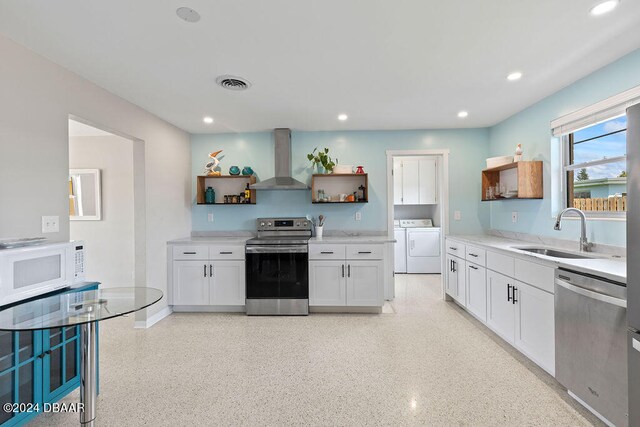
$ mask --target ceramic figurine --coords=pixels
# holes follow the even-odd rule
[[[522,160],[522,149],[521,144],[517,144],[517,146],[514,158],[514,162],[517,162]]]
[[[219,166],[220,160],[216,158],[217,155],[223,151],[221,150],[215,152],[209,153],[209,156],[212,160],[205,165],[205,174],[208,176],[220,176],[222,172],[214,170]]]
[[[229,174],[232,175],[238,175],[240,174],[240,170],[238,166],[231,166],[229,170]]]
[[[254,174],[254,172],[250,166],[244,166],[244,167],[242,170],[242,175],[249,176]]]
[[[359,174],[363,174],[365,173],[363,169],[363,166],[357,166],[356,172],[354,173]]]

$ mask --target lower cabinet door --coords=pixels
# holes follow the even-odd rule
[[[71,390],[79,386],[80,382],[80,337],[79,326],[70,326],[72,327],[54,328],[43,331],[43,348],[44,352],[43,365],[43,396],[45,402],[54,401],[65,395]]]
[[[353,261],[347,260],[347,283],[346,302],[348,306],[382,306],[382,280],[383,276],[382,261]]]
[[[173,268],[173,301],[174,305],[209,305],[210,286],[209,279],[210,273],[209,268],[210,262],[202,261],[174,261]]]
[[[512,301],[513,287],[515,280],[501,274],[488,270],[486,275],[487,281],[487,325],[504,339],[510,343],[514,343],[515,321],[515,306]]]
[[[453,263],[456,258],[451,255],[446,255],[446,285],[445,290],[447,294],[454,298],[457,296],[458,280],[458,276],[454,270]]]
[[[555,344],[554,295],[524,283],[516,282],[516,289],[515,293],[516,303],[515,336],[515,346],[535,362],[551,374],[555,376]]]
[[[457,257],[453,257],[453,272],[456,276],[456,287],[455,292],[453,296],[456,301],[462,306],[466,306],[466,261],[461,259]]]
[[[211,269],[210,305],[245,305],[245,261],[210,261]]]
[[[468,310],[481,320],[486,323],[487,319],[487,297],[486,274],[486,268],[467,262],[466,298],[467,302],[466,306]]]
[[[343,306],[347,305],[346,286],[347,267],[345,261],[309,261],[309,306]]]

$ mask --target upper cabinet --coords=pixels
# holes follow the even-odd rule
[[[437,204],[437,159],[434,157],[409,157],[405,158],[394,158],[393,170],[394,180],[394,205],[424,205]]]

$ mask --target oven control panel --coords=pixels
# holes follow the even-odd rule
[[[257,218],[257,231],[267,231],[271,230],[276,231],[283,231],[287,230],[296,231],[300,231],[311,230],[312,226],[311,222],[304,217],[296,217],[292,218]]]

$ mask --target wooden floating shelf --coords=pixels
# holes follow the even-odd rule
[[[256,205],[256,190],[251,190],[251,203],[223,203],[224,196],[229,194],[238,195],[246,189],[246,183],[251,185],[256,183],[256,179],[255,175],[221,175],[217,176],[197,176],[196,205],[207,205],[211,206],[226,205],[232,205],[236,206],[247,205]],[[207,187],[212,187],[215,192],[215,197],[216,203],[210,204],[205,203],[205,191]]]
[[[368,203],[368,173],[360,174],[351,173],[345,174],[335,174],[313,174],[311,186],[312,196],[312,204],[343,204]],[[325,190],[325,194],[329,196],[335,196],[341,194],[352,194],[356,191],[358,195],[362,190],[357,189],[361,186],[364,186],[364,199],[357,201],[327,201],[323,202],[315,200],[317,197],[317,190],[321,189]]]
[[[489,201],[520,200],[543,199],[543,165],[542,161],[521,161],[510,163],[496,167],[482,170],[482,186],[481,201]],[[518,192],[518,196],[510,198],[506,198],[502,197],[493,199],[486,199],[487,188],[494,187],[507,180],[516,186]]]

